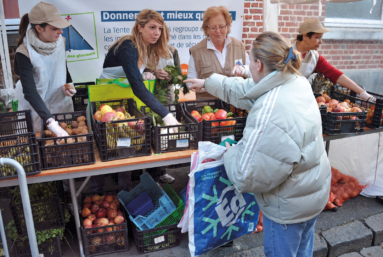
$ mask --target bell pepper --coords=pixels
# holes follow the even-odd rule
[[[209,106],[204,106],[202,110],[202,114],[213,112],[213,109]]]

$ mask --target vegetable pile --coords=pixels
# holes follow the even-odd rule
[[[190,92],[187,86],[183,81],[187,79],[187,74],[183,75],[181,72],[179,67],[171,65],[167,65],[164,69],[164,71],[168,72],[171,76],[171,82],[166,79],[156,79],[156,85],[154,91],[154,95],[158,101],[162,103],[163,104],[167,104],[167,101],[166,96],[169,91],[168,86],[170,84],[178,85],[182,88],[183,92],[184,95]],[[179,89],[176,88],[174,92],[175,96],[175,100],[174,103],[178,103],[179,97]]]
[[[217,109],[213,110],[210,106],[204,106],[202,110],[202,115],[196,110],[192,110],[191,114],[197,121],[202,122],[203,120],[210,121],[217,120],[217,121],[217,122],[212,122],[211,125],[213,127],[220,127],[231,126],[229,127],[224,129],[227,130],[233,130],[232,126],[236,125],[236,121],[232,118],[233,114],[232,112],[227,113],[225,110],[221,109]],[[218,129],[214,129],[211,133],[216,133]],[[224,120],[220,122],[219,123],[218,121],[218,120]]]

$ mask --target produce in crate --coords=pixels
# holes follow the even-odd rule
[[[86,125],[86,118],[85,116],[81,116],[77,118],[77,121],[72,121],[70,125],[64,122],[62,122],[58,125],[62,128],[67,132],[69,136],[76,135],[84,135],[89,134],[89,130],[87,126]],[[57,144],[64,144],[66,143],[71,144],[76,142],[77,141],[73,138],[68,138],[65,143],[65,140],[59,140],[58,139]],[[44,133],[44,137],[48,138],[52,137],[52,138],[56,137],[56,135],[50,131],[45,129]],[[86,137],[78,137],[77,140],[79,142],[87,141]],[[45,145],[54,145],[53,139],[45,142]]]
[[[30,165],[32,161],[31,158],[30,154],[30,150],[28,146],[23,147],[11,148],[7,151],[1,151],[0,154],[0,158],[10,158],[15,160],[19,162],[23,167],[26,172],[32,172],[33,170],[32,166]],[[9,165],[2,165],[0,168],[1,175],[4,177],[17,174],[16,169],[13,167]],[[1,143],[0,146],[1,148]]]

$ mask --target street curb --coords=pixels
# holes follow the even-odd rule
[[[377,214],[369,217],[365,219],[365,222],[368,227],[371,228],[371,229],[373,233],[373,246],[377,246],[381,243],[383,242],[383,213],[379,214]]]
[[[360,255],[360,254],[356,252],[351,252],[353,253],[347,253],[340,256],[338,257],[362,257],[362,255]]]
[[[359,221],[355,221],[350,223],[332,228],[326,231],[322,231],[322,235],[328,243],[329,249],[328,253],[328,257],[337,257],[343,254],[353,252],[357,252],[361,251],[364,247],[370,247],[372,243],[373,237],[372,231],[366,227]]]
[[[314,243],[313,256],[314,257],[326,257],[327,255],[328,249],[327,244],[323,237],[322,237],[315,233]]]

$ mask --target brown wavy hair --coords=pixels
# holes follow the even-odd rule
[[[118,47],[122,44],[122,42],[129,39],[132,40],[138,52],[139,58],[139,62],[143,63],[148,68],[154,71],[159,62],[160,58],[171,58],[168,48],[168,42],[170,41],[170,37],[168,28],[161,15],[157,12],[153,10],[149,9],[143,9],[137,16],[131,35],[127,35],[121,38],[113,44],[112,44],[108,50],[109,51],[113,46],[117,44],[116,48],[113,50],[116,55]],[[150,44],[147,48],[138,29],[138,24],[143,28],[152,18],[158,22],[162,25],[162,30],[159,40],[154,44]]]
[[[205,36],[208,36],[207,32],[208,28],[207,22],[208,24],[209,19],[217,15],[222,14],[224,17],[226,22],[227,28],[227,33],[228,35],[231,31],[231,27],[232,21],[233,21],[228,9],[224,6],[211,6],[213,7],[209,7],[203,14],[203,21],[202,28],[204,32]]]
[[[286,39],[277,33],[273,32],[264,32],[255,39],[252,44],[251,53],[254,59],[255,60],[259,59],[270,71],[278,70],[283,72],[283,74],[286,72],[294,73],[300,75],[299,71],[301,66],[302,59],[301,55],[297,50],[293,49],[293,52],[296,56],[296,60],[290,59],[286,64],[284,63],[289,53],[291,45],[290,41]]]
[[[23,42],[24,37],[26,36],[27,30],[29,23],[29,17],[28,13],[27,13],[23,15],[20,21],[19,29],[19,33],[20,37],[17,41],[17,46],[20,46]],[[45,23],[40,24],[31,24],[32,28],[35,29],[36,33],[38,33],[36,29],[36,26],[38,25],[44,29],[49,24]]]

